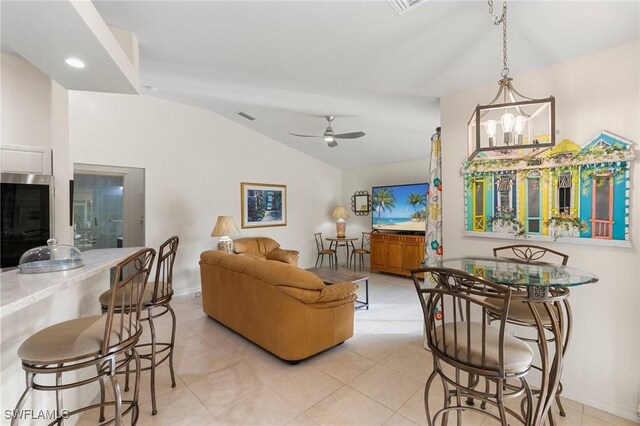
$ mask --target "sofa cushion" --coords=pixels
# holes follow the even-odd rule
[[[251,238],[241,238],[234,240],[234,252],[239,253],[248,254],[256,256],[265,257],[272,251],[280,247],[280,244],[271,238],[263,237],[253,237]]]
[[[280,286],[293,287],[311,290],[322,290],[325,286],[322,280],[312,273],[288,264],[273,260],[268,260],[263,262],[253,262],[248,268],[245,273],[274,286]]]
[[[218,250],[210,250],[202,253],[200,264],[208,264],[223,267],[236,272],[244,273],[248,266],[252,263],[256,262],[258,258],[251,256],[240,256],[234,255]]]
[[[322,290],[325,286],[322,280],[312,273],[288,264],[273,260],[264,260],[251,256],[240,256],[231,254],[217,250],[210,250],[202,253],[200,264],[208,264],[222,267],[237,272],[246,274],[263,281],[273,286],[285,286],[317,291]]]

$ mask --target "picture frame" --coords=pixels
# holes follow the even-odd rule
[[[247,182],[241,182],[241,229],[251,228],[285,226],[287,225],[287,185]]]

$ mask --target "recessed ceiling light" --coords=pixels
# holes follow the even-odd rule
[[[70,66],[76,68],[85,68],[85,63],[81,60],[77,58],[70,57],[70,58],[65,59],[65,63]]]

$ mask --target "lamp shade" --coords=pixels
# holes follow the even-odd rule
[[[348,212],[344,206],[336,206],[333,211],[332,216],[333,219],[345,219],[350,217],[349,213]]]
[[[234,221],[232,216],[218,216],[215,226],[211,234],[212,237],[219,237],[236,235],[240,233]]]

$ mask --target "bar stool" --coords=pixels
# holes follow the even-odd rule
[[[512,290],[507,286],[490,282],[454,269],[442,268],[423,268],[412,270],[412,277],[423,312],[426,342],[433,358],[433,369],[426,383],[424,394],[425,411],[428,425],[437,424],[438,417],[442,416],[442,424],[449,424],[448,417],[451,412],[456,414],[457,425],[465,424],[461,416],[464,412],[477,412],[497,420],[502,426],[508,426],[508,413],[524,424],[531,425],[533,401],[532,393],[525,377],[530,369],[534,354],[528,344],[506,333],[506,320],[512,296]],[[443,407],[432,416],[430,408],[429,392],[433,382],[439,375],[444,388]],[[496,320],[500,323],[499,327],[490,327],[485,319],[488,309],[494,309],[485,301],[489,298],[500,301],[502,308]],[[497,411],[489,412],[463,403],[463,397],[468,403],[475,398],[494,406]],[[522,400],[519,413],[504,405],[507,399]],[[488,383],[484,392],[476,388],[481,377]],[[419,278],[424,273],[424,280]],[[491,382],[493,387],[487,386]]]
[[[22,361],[22,366],[26,373],[26,388],[16,406],[15,413],[19,413],[33,390],[48,391],[56,391],[56,423],[61,423],[63,418],[91,409],[100,407],[100,421],[104,421],[104,407],[112,404],[115,408],[115,415],[112,421],[118,426],[122,425],[122,416],[132,411],[132,423],[136,423],[139,415],[137,399],[138,395],[139,375],[136,375],[133,399],[123,401],[116,375],[117,370],[124,365],[128,365],[133,361],[138,372],[140,366],[140,360],[135,347],[142,333],[140,321],[140,308],[145,287],[156,251],[146,247],[125,259],[116,266],[113,285],[116,290],[112,295],[110,306],[120,303],[126,309],[116,310],[110,307],[105,314],[70,320],[47,327],[28,338],[19,348],[18,355]],[[85,406],[67,413],[63,412],[62,391],[95,382],[99,381],[101,392],[101,403]],[[63,378],[67,373],[80,370],[95,371],[91,377],[64,383]],[[105,379],[110,379],[115,398],[113,402],[105,402]],[[36,377],[41,375],[55,375],[55,385],[50,385],[36,382]],[[18,415],[12,419],[11,425],[18,425]],[[122,299],[116,302],[116,295]]]
[[[518,244],[493,248],[494,257],[501,257],[516,258],[526,262],[538,262],[544,260],[552,260],[565,266],[568,264],[569,256],[563,253],[541,246],[526,244]],[[526,303],[516,302],[511,304],[507,317],[507,323],[512,325],[535,328],[537,322]],[[502,309],[502,305],[499,300],[488,298],[486,301],[489,305],[493,306],[493,310],[489,310],[489,322],[499,316],[498,312]],[[543,303],[536,304],[544,327],[548,329],[552,328],[552,322],[545,308]],[[560,398],[563,388],[561,381],[555,396],[555,401],[558,407],[560,416],[565,417],[566,413],[564,409]],[[522,336],[514,335],[516,337],[524,341],[534,343],[540,348],[540,342],[537,337],[534,339]],[[570,335],[566,335],[562,344],[562,348],[563,352],[567,350]],[[567,312],[570,312],[570,307],[568,303],[568,299],[564,299],[562,305]],[[541,368],[533,364],[532,367],[539,370]],[[572,316],[568,314],[568,319]]]
[[[141,360],[149,361],[150,365],[143,367],[140,371],[151,371],[151,378],[150,383],[152,402],[152,415],[157,414],[155,387],[155,372],[157,367],[168,358],[172,387],[176,387],[173,359],[173,350],[175,342],[176,318],[175,313],[170,305],[173,293],[172,284],[173,267],[180,239],[176,236],[172,236],[161,245],[159,249],[153,287],[147,286],[144,292],[141,309],[144,314],[139,321],[148,321],[151,338],[151,343],[137,344],[136,347],[140,353],[139,355]],[[172,316],[171,342],[156,342],[154,319],[162,316],[168,313]],[[112,290],[107,290],[99,298],[103,312],[108,311],[112,298]],[[127,364],[126,368],[125,391],[128,391],[129,369]],[[120,311],[122,306],[117,303],[120,298],[116,298],[115,310]],[[142,352],[142,348],[150,349],[150,352]]]

